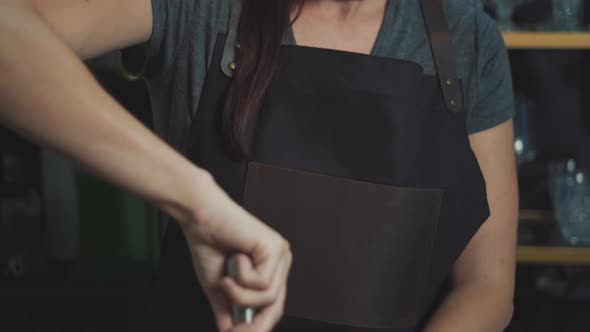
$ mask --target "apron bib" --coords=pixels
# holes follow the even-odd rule
[[[288,285],[285,315],[275,331],[298,329],[311,330],[361,331],[367,329],[385,331],[416,331],[428,314],[455,261],[480,226],[489,216],[484,180],[470,147],[466,128],[462,86],[457,76],[449,29],[439,0],[422,0],[422,7],[437,70],[437,76],[425,76],[420,65],[407,61],[310,47],[282,46],[279,55],[279,66],[267,96],[253,126],[251,141],[252,159],[236,161],[231,157],[220,130],[225,93],[231,80],[221,69],[226,36],[219,35],[200,104],[192,128],[187,155],[195,164],[208,170],[220,185],[233,199],[284,236],[291,243],[294,259]],[[151,328],[173,331],[215,331],[214,319],[205,297],[196,281],[184,237],[176,224],[170,224],[164,238],[161,262],[161,285],[156,323],[150,323]]]

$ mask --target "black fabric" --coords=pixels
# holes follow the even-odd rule
[[[425,76],[419,65],[410,62],[344,52],[305,47],[283,46],[280,52],[280,66],[257,120],[253,125],[252,160],[233,160],[222,138],[220,116],[229,79],[219,67],[225,36],[220,34],[186,152],[193,162],[209,171],[232,198],[281,231],[287,239],[293,240],[294,260],[289,285],[286,312],[276,331],[376,331],[405,332],[416,331],[420,322],[426,320],[455,260],[489,214],[483,177],[470,147],[465,124],[465,113],[448,112],[438,77]],[[160,296],[154,308],[157,322],[148,323],[147,331],[215,331],[210,308],[194,277],[187,247],[178,225],[170,225],[163,243]],[[372,210],[366,212],[367,220],[361,218],[363,208]],[[333,283],[320,278],[331,275]],[[344,256],[330,258],[340,251]]]

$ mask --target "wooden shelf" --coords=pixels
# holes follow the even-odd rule
[[[590,32],[505,32],[503,34],[506,44],[509,49],[590,49]]]
[[[525,246],[518,246],[517,258],[518,264],[554,264],[577,265],[590,265],[590,248],[558,247]]]
[[[578,247],[542,246],[537,246],[519,245],[517,253],[517,263],[522,264],[551,265],[553,264],[560,265],[590,265],[590,248]],[[555,222],[552,211],[548,210],[530,210],[522,209],[519,216],[520,222],[543,223],[551,223]]]
[[[519,214],[519,218],[520,222],[525,222],[546,223],[554,223],[555,219],[552,211],[548,210],[534,210],[522,209]]]

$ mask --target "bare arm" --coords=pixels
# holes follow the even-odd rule
[[[54,148],[84,164],[103,176],[154,201],[180,207],[182,194],[178,189],[183,177],[189,177],[205,179],[204,173],[193,167],[140,124],[101,88],[73,50],[79,48],[88,56],[113,48],[118,43],[139,41],[149,35],[151,15],[144,15],[143,33],[139,35],[119,33],[128,37],[109,38],[107,34],[100,35],[103,40],[96,46],[82,46],[92,35],[65,32],[73,29],[88,30],[100,30],[101,25],[108,26],[109,21],[84,29],[81,24],[55,26],[51,29],[46,21],[72,21],[67,18],[82,14],[80,20],[96,21],[87,10],[103,13],[109,12],[116,7],[115,1],[109,1],[105,9],[90,8],[68,9],[58,8],[53,10],[59,15],[47,16],[52,10],[47,10],[43,19],[33,2],[2,1],[0,7],[0,66],[0,120],[4,123],[35,141]],[[139,11],[150,12],[149,0],[128,1],[137,5]],[[58,1],[64,8],[68,2],[74,6],[85,6],[86,1]],[[110,20],[116,22],[126,20],[120,15]],[[56,29],[64,32],[58,34],[52,32]],[[68,36],[69,44],[61,36]],[[98,1],[89,1],[88,6]]]
[[[436,313],[425,332],[500,332],[506,328],[512,316],[512,306],[516,260],[516,242],[518,211],[518,193],[513,145],[513,131],[512,120],[496,127],[470,136],[472,148],[478,160],[486,181],[491,216],[474,237],[456,263],[453,270],[453,289],[446,300]]]
[[[4,2],[19,3],[30,8],[63,42],[83,59],[90,58],[121,48],[147,41],[151,34],[152,28],[152,13],[150,0],[20,0],[9,0]]]
[[[121,156],[104,157],[110,154],[122,154],[131,157],[126,149],[136,150],[135,146],[122,147],[116,151],[104,151],[132,138],[137,141],[151,135],[125,112],[95,81],[79,57],[92,57],[116,48],[147,40],[151,32],[151,5],[149,0],[118,1],[114,0],[52,0],[1,0],[0,5],[0,59],[0,69],[4,73],[0,77],[0,120],[6,124],[38,142],[57,149],[111,178],[120,175],[119,181],[128,181],[126,174],[115,174],[107,161]],[[144,149],[153,138],[149,137],[145,142]],[[135,13],[128,19],[128,12]],[[122,141],[120,135],[128,136]],[[113,137],[112,132],[120,133]],[[117,126],[125,130],[116,130]],[[162,146],[158,141],[155,146]],[[139,187],[133,190],[142,191]]]
[[[287,275],[291,263],[289,246],[283,238],[237,205],[218,187],[207,172],[193,165],[148,130],[101,88],[79,57],[90,57],[121,47],[148,40],[152,27],[151,0],[0,0],[0,113],[0,122],[34,141],[57,150],[83,164],[95,173],[150,200],[179,221],[189,244],[197,276],[211,303],[219,325],[225,331],[232,325],[229,307],[221,287],[227,290],[233,300],[245,306],[265,307],[254,324],[241,331],[269,331],[282,315]],[[253,261],[253,266],[243,263],[239,271],[240,286],[221,282],[225,257],[227,252],[243,252]]]

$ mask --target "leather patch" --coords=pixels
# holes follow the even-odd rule
[[[444,194],[443,189],[429,189],[407,188],[372,183],[271,166],[253,162],[249,163],[243,201],[244,207],[281,234],[290,242],[294,256],[287,292],[285,315],[339,324],[379,328],[415,326],[423,309],[422,297],[428,273],[439,213]]]

